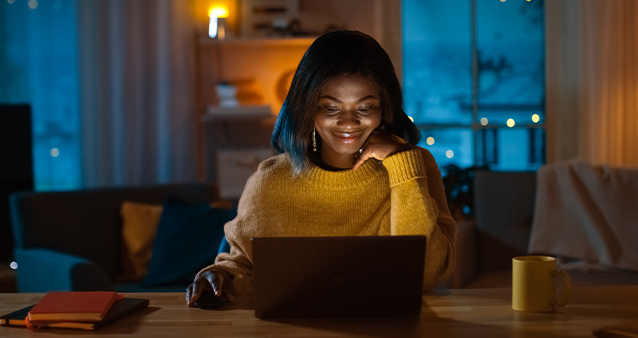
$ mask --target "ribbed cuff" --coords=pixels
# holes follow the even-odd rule
[[[202,269],[196,274],[195,279],[195,280],[203,273],[209,271],[222,271],[228,274],[231,278],[231,280],[235,280],[235,276],[229,269],[219,265],[214,264],[206,267]]]
[[[383,160],[383,164],[388,172],[389,178],[390,187],[418,178],[427,177],[426,165],[422,154],[419,149],[413,149],[401,152],[392,155]]]

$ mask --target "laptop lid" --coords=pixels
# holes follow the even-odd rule
[[[418,316],[421,310],[426,236],[365,236],[361,237],[300,237],[252,238],[255,316],[259,318],[304,318]]]

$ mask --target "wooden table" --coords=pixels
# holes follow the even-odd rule
[[[35,337],[96,334],[105,337],[122,337],[123,333],[143,337],[336,337],[552,337],[591,337],[594,329],[631,319],[638,318],[638,286],[575,288],[569,304],[553,313],[522,313],[511,310],[511,289],[464,289],[444,291],[424,295],[424,305],[421,316],[416,318],[336,319],[315,319],[267,321],[254,318],[254,311],[245,308],[248,303],[237,303],[239,309],[207,310],[186,307],[183,293],[130,293],[125,296],[150,299],[150,307],[124,318],[93,332],[62,329],[51,329],[35,332],[22,328],[0,327],[0,336],[4,338],[19,337]],[[0,293],[0,313],[4,314],[37,302],[43,294]]]

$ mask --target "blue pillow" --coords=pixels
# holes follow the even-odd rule
[[[224,236],[224,224],[236,217],[236,210],[217,209],[210,207],[208,203],[191,204],[185,202],[176,197],[169,197],[164,203],[154,243],[152,256],[147,274],[141,284],[145,286],[150,286],[170,284],[190,284],[198,271],[204,267],[214,263]]]

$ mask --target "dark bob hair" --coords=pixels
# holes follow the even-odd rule
[[[311,159],[315,160],[311,140],[317,106],[322,88],[331,80],[342,75],[361,75],[377,85],[381,92],[382,124],[384,129],[402,138],[412,145],[417,145],[421,137],[420,132],[404,111],[402,91],[389,56],[374,38],[357,31],[339,30],[328,33],[317,38],[308,49],[301,60],[293,78],[290,88],[277,119],[271,139],[272,144],[278,152],[289,154],[294,170],[298,173],[308,166]]]

